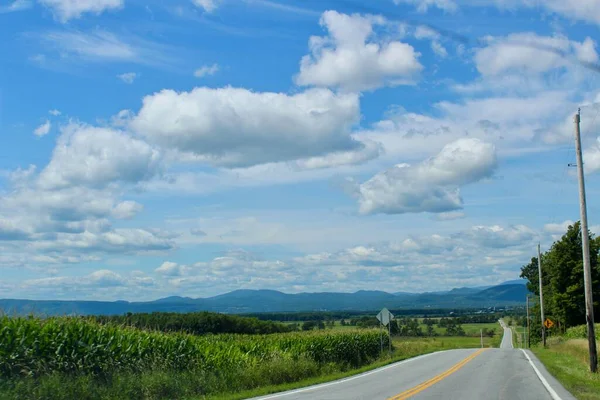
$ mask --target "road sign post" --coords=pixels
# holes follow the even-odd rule
[[[393,314],[386,308],[383,308],[376,317],[383,326],[388,326],[389,341],[389,351],[391,355],[391,322],[394,318]],[[383,351],[383,346],[382,335],[381,338],[381,351]]]

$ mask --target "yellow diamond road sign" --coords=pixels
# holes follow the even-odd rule
[[[551,319],[546,319],[544,322],[544,326],[548,329],[552,328],[554,325],[553,321],[549,320]]]

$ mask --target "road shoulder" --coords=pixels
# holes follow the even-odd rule
[[[530,362],[540,374],[547,383],[542,382],[546,387],[546,384],[554,391],[557,397],[553,396],[555,400],[577,400],[572,394],[568,392],[560,382],[550,374],[541,361],[536,357],[534,353],[527,349],[519,349],[527,355]]]

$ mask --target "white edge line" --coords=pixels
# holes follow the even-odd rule
[[[561,398],[554,390],[535,365],[530,357],[524,349],[520,349],[526,357],[533,368],[536,374],[551,396],[554,400],[562,400]]]
[[[404,360],[357,375],[339,380],[298,389],[277,394],[269,395],[266,397],[259,397],[255,400],[264,400],[273,399],[303,392],[322,388],[350,381],[357,379],[392,368],[423,358],[430,356],[460,349],[453,349],[449,350],[445,350],[426,354]],[[464,350],[473,350],[471,349],[461,349]]]

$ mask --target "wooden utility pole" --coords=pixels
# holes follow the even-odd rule
[[[546,334],[544,322],[545,321],[544,314],[543,291],[542,276],[541,253],[540,249],[540,245],[538,242],[538,263],[539,287],[540,305],[541,319],[542,339],[543,347],[546,347]]]
[[[574,116],[575,128],[575,135],[577,164],[579,188],[580,211],[581,217],[581,230],[584,277],[586,315],[587,331],[589,352],[590,372],[597,372],[597,353],[594,326],[594,316],[592,290],[591,268],[590,264],[589,241],[585,187],[583,166],[580,133],[580,111]]]
[[[529,306],[529,297],[527,294],[526,299],[527,318],[527,348],[531,347],[530,346],[530,325]]]

